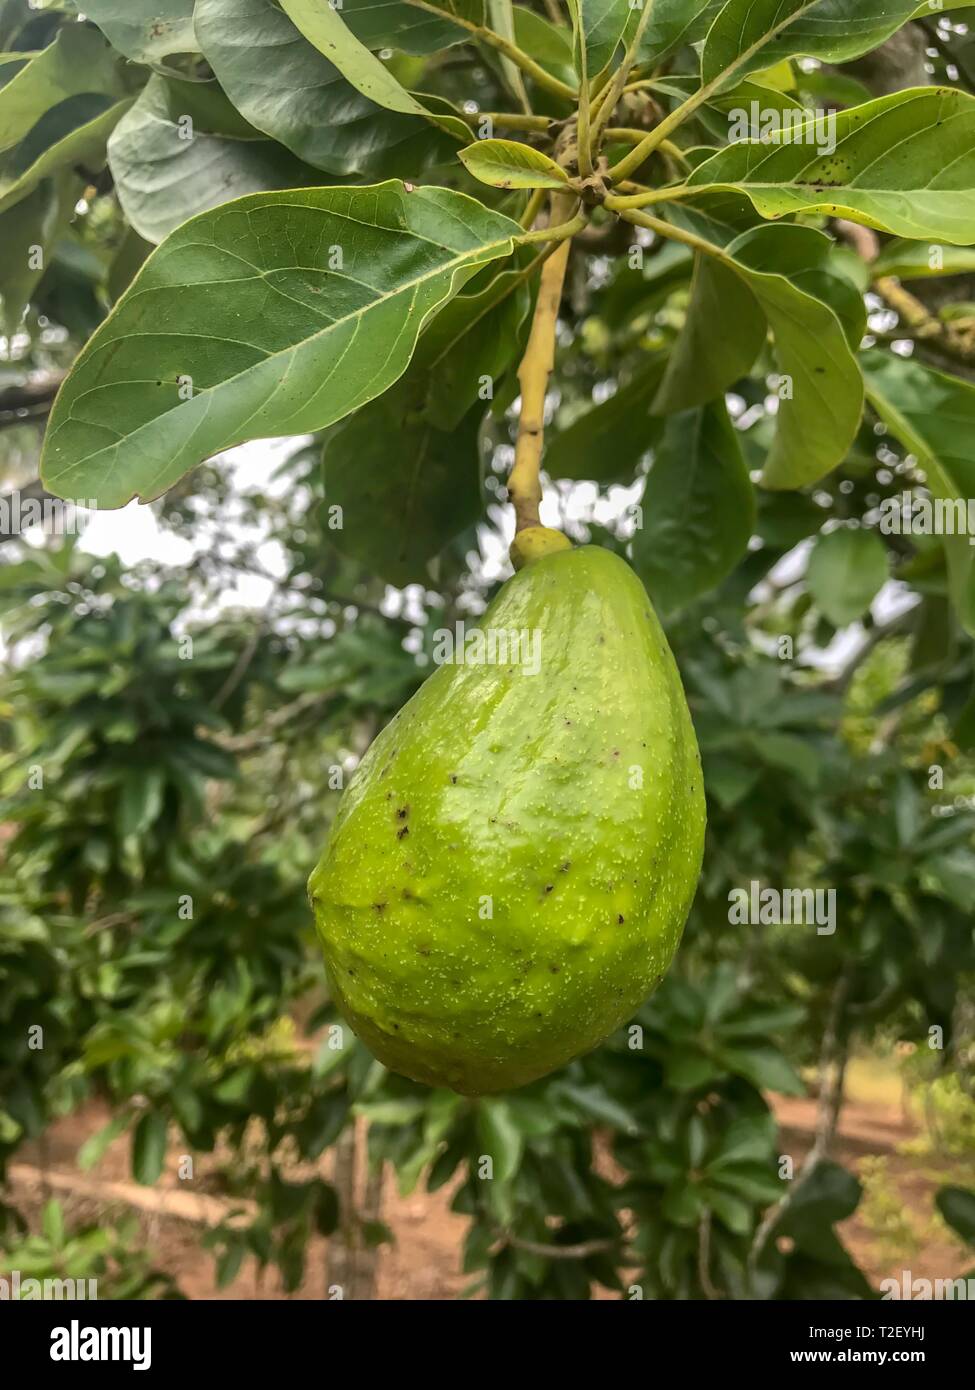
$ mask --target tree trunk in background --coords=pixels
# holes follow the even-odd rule
[[[352,1297],[355,1252],[354,1241],[356,1151],[356,1127],[353,1122],[341,1135],[334,1148],[333,1181],[339,1205],[339,1225],[328,1241],[326,1261],[326,1289],[339,1288],[344,1299]]]
[[[381,1219],[384,1164],[376,1171],[367,1171],[367,1145],[365,1124],[360,1122],[349,1126],[335,1145],[332,1180],[338,1197],[340,1218],[337,1230],[328,1240],[326,1262],[326,1288],[341,1287],[343,1300],[365,1301],[374,1298],[378,1251],[378,1247],[366,1245],[362,1237],[362,1225]],[[359,1175],[363,1174],[362,1199],[358,1201]]]

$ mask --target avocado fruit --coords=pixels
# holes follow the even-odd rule
[[[670,967],[693,899],[704,849],[705,811],[700,758],[680,676],[644,587],[623,559],[596,545],[531,556],[501,590],[481,620],[481,661],[469,634],[376,738],[346,789],[309,888],[333,997],[355,1032],[388,1069],[468,1096],[495,1093],[522,1086],[590,1050],[628,1020]]]

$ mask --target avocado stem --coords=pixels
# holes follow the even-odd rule
[[[544,415],[547,387],[554,365],[556,325],[572,238],[566,238],[546,260],[543,266],[529,339],[517,373],[521,394],[521,404],[514,462],[508,481],[508,495],[515,509],[516,533],[540,525],[539,509],[542,496],[540,472],[544,435]],[[570,214],[575,200],[561,195],[553,195],[548,225],[556,226]]]

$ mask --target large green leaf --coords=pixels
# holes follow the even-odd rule
[[[660,414],[682,411],[716,398],[748,372],[765,343],[768,329],[764,313],[745,279],[711,256],[698,255],[696,263],[685,323],[672,351],[653,409]]]
[[[273,0],[197,0],[195,27],[201,47],[224,91],[248,122],[315,167],[334,175],[380,178],[396,174],[414,178],[432,165],[452,156],[457,142],[423,117],[386,110],[356,90],[331,63],[303,35]]]
[[[106,143],[113,129],[131,104],[130,99],[114,102],[110,96],[86,93],[67,99],[45,113],[28,135],[7,156],[0,167],[0,212],[9,207],[34,190],[41,181],[68,169],[82,170],[93,176],[104,164]]]
[[[108,508],[158,496],[203,458],[249,438],[307,432],[327,427],[383,392],[404,372],[423,325],[481,265],[511,253],[520,227],[462,194],[435,188],[415,189],[391,182],[368,188],[313,189],[248,196],[186,222],[150,257],[111,314],[80,354],[54,405],[42,465],[46,486],[59,495],[92,497]]]
[[[173,54],[197,52],[197,47],[193,27],[194,0],[84,0],[80,6],[86,15],[99,26],[117,50],[130,58],[143,63],[155,63]]]
[[[5,151],[18,144],[48,111],[70,98],[90,92],[120,97],[126,95],[120,78],[119,60],[103,36],[93,27],[78,24],[63,26],[49,46],[29,59],[0,89],[0,150]]]
[[[771,488],[796,488],[817,480],[842,461],[854,439],[862,416],[863,384],[857,361],[849,346],[842,325],[831,307],[793,283],[788,274],[807,268],[816,253],[811,239],[826,240],[810,228],[784,225],[762,226],[746,231],[722,248],[713,245],[709,252],[744,280],[764,313],[773,334],[779,381],[775,437],[765,467],[762,483]]]
[[[544,467],[552,478],[589,479],[603,483],[631,481],[637,464],[654,445],[662,432],[664,421],[651,413],[651,406],[660,383],[665,363],[663,355],[650,359],[612,395],[580,416],[567,428],[555,434],[544,453]]]
[[[643,500],[642,525],[633,540],[633,564],[656,604],[665,612],[680,606],[717,585],[732,570],[746,550],[754,528],[755,510],[754,496],[737,433],[729,419],[723,400],[670,417],[656,449]]]
[[[470,130],[461,119],[428,111],[402,86],[390,70],[356,36],[352,29],[346,24],[338,7],[316,0],[277,0],[300,34],[334,65],[350,85],[383,109],[401,114],[422,117],[440,126],[458,140],[466,141]]]
[[[450,433],[436,429],[427,419],[404,419],[400,391],[391,392],[373,401],[331,432],[324,445],[325,497],[327,507],[341,507],[342,526],[329,533],[334,546],[399,588],[413,582],[430,582],[428,563],[454,535],[475,521],[481,512],[478,431],[486,409],[482,403],[469,410],[459,426]]]
[[[600,73],[612,59],[625,31],[631,13],[629,0],[573,0],[578,17],[575,52],[576,68],[580,76],[587,75],[591,79]]]
[[[191,82],[154,75],[112,134],[108,144],[108,156],[118,196],[130,225],[146,240],[157,244],[189,217],[251,192],[314,184],[317,172],[245,122],[214,82]]]
[[[835,152],[820,155],[816,141],[820,118],[810,116],[803,125],[763,140],[735,142],[696,168],[687,181],[692,186],[741,189],[765,217],[778,218],[801,212],[819,212],[853,219],[879,229],[912,238],[935,238],[963,245],[975,241],[975,98],[958,90],[931,87],[901,91],[835,115]]]
[[[715,18],[707,36],[702,57],[702,79],[707,84],[721,80],[738,80],[750,72],[771,66],[782,59],[802,54],[832,62],[847,62],[877,47],[909,19],[916,8],[916,0],[728,0]]]
[[[965,381],[933,370],[918,362],[878,351],[862,355],[869,401],[894,436],[916,457],[932,496],[946,503],[960,502],[965,508],[975,495],[975,461],[970,444],[975,435],[975,387]],[[975,548],[969,543],[970,537],[964,532],[943,537],[953,602],[964,628],[975,636]]]
[[[885,547],[874,532],[860,528],[841,527],[817,537],[810,556],[806,577],[807,586],[817,606],[830,622],[837,627],[844,627],[864,616],[889,575]]]

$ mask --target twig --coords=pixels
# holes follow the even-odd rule
[[[953,361],[966,366],[975,366],[975,341],[958,333],[949,325],[936,318],[920,300],[903,287],[896,278],[881,275],[871,286],[885,302],[912,331],[913,339]]]
[[[701,1213],[698,1228],[698,1275],[701,1286],[708,1300],[718,1300],[721,1296],[712,1282],[710,1274],[710,1250],[711,1222],[712,1214],[710,1208],[704,1208]]]
[[[618,1251],[618,1242],[607,1239],[597,1239],[561,1246],[552,1245],[523,1239],[507,1232],[499,1232],[499,1237],[505,1245],[522,1252],[556,1260],[584,1260],[594,1255]]]
[[[756,1231],[747,1261],[748,1274],[753,1277],[759,1259],[771,1232],[827,1155],[835,1134],[843,1098],[843,1091],[851,1039],[850,1034],[841,1039],[840,1033],[850,987],[850,974],[848,966],[840,976],[834,989],[820,1053],[819,1074],[821,1082],[817,1108],[817,1123],[814,1143],[788,1193],[766,1212]]]

